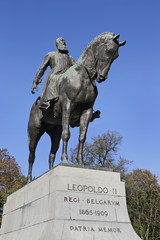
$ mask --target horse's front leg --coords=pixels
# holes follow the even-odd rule
[[[67,147],[68,141],[70,137],[69,125],[70,117],[70,102],[68,102],[63,105],[62,120],[62,142],[63,140],[62,154],[61,158],[62,162],[67,163],[68,163]]]
[[[84,143],[86,139],[86,135],[88,127],[88,125],[90,121],[92,114],[92,108],[85,110],[80,119],[80,129],[79,140],[78,151],[77,158],[78,164],[83,164],[83,149]]]

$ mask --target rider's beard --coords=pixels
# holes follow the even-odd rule
[[[69,53],[67,46],[62,44],[59,44],[58,46],[58,50],[63,53],[67,53],[65,54]]]

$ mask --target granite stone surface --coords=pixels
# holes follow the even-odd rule
[[[57,167],[41,176],[32,182],[28,184],[8,197],[4,209],[2,222],[2,226],[0,230],[0,240],[54,240],[101,240],[105,239],[110,240],[136,240],[140,239],[133,229],[129,218],[126,204],[125,187],[124,183],[120,179],[120,175],[121,174],[101,169],[78,167],[70,165],[58,165]]]

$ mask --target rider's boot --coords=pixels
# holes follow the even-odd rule
[[[48,100],[43,102],[42,102],[40,106],[39,105],[39,109],[43,110],[47,110],[50,106],[50,101]]]
[[[39,109],[44,110],[42,111],[46,111],[51,105],[53,107],[55,103],[57,103],[59,99],[59,97],[55,97],[55,98],[48,100],[44,101],[40,104]]]

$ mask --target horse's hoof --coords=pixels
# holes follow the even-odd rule
[[[63,159],[62,162],[62,163],[69,164],[68,160],[67,159]]]
[[[32,183],[32,177],[27,177],[27,183],[28,185],[31,181]]]
[[[84,162],[81,160],[77,160],[78,164],[79,165],[84,166]]]
[[[62,163],[69,164],[67,155],[65,154],[63,155],[62,153],[61,159]]]
[[[84,163],[82,162],[78,164],[81,166],[84,166]]]

